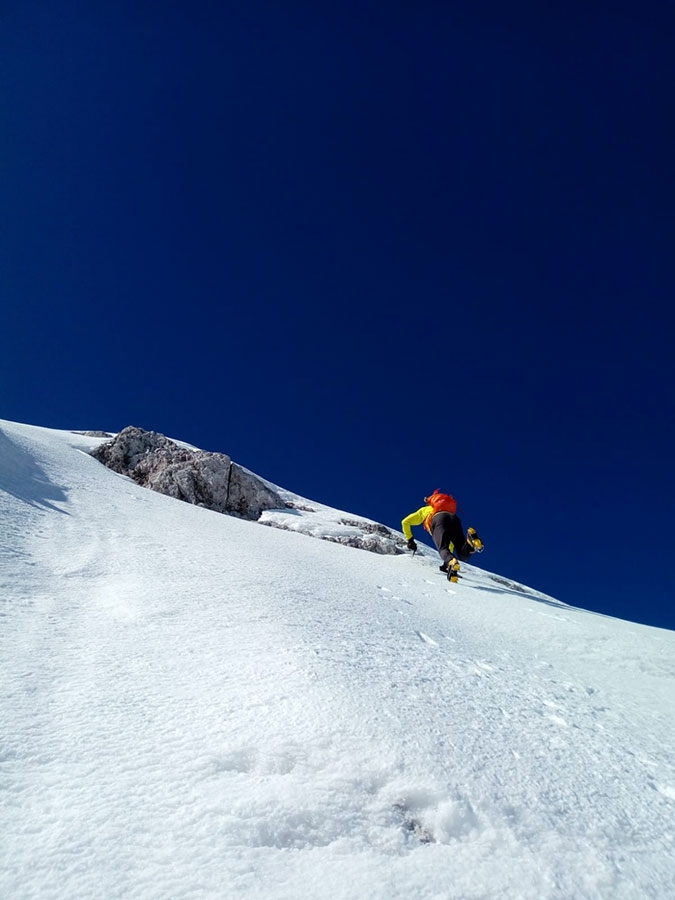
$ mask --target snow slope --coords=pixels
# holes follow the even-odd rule
[[[0,789],[0,896],[14,900],[253,898],[272,900],[348,900],[532,898],[675,898],[675,634],[578,610],[469,566],[461,583],[449,586],[430,551],[420,556],[383,556],[213,513],[145,490],[100,465],[86,453],[99,439],[0,421]],[[311,531],[323,513],[328,531],[342,515],[315,504]]]

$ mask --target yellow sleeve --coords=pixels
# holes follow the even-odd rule
[[[427,505],[412,513],[402,520],[402,529],[406,539],[410,539],[412,536],[411,526],[421,525],[429,513],[433,508]]]

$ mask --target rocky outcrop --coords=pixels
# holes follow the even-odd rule
[[[362,518],[347,518],[338,510],[326,507],[314,508],[302,502],[302,498],[287,499],[286,508],[266,511],[261,515],[259,522],[270,527],[299,533],[323,540],[383,555],[396,555],[408,552],[406,541],[402,533],[376,522]]]
[[[191,504],[256,521],[264,510],[285,508],[285,504],[281,497],[262,480],[236,464],[225,454],[193,450],[180,446],[163,435],[132,426],[121,431],[114,439],[91,451],[91,455],[114,471],[130,477],[140,485]]]
[[[341,519],[343,525],[357,529],[359,533],[344,540],[337,539],[338,542],[379,554],[390,555],[399,555],[407,552],[407,547],[404,539],[392,529],[378,523],[372,523],[356,520]]]
[[[339,511],[322,505],[315,506],[303,498],[272,486],[253,473],[235,463],[225,454],[201,451],[180,445],[161,434],[129,425],[111,440],[89,451],[91,455],[113,471],[129,477],[141,486],[200,507],[254,521],[275,528],[297,532],[312,537],[379,554],[399,554],[407,552],[406,542],[401,533],[373,521],[357,517],[349,518]]]

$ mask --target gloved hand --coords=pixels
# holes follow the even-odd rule
[[[407,542],[407,547],[414,552],[416,552],[418,548],[416,543],[413,537],[411,537]]]

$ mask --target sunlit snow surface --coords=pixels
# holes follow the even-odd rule
[[[590,613],[499,581],[474,566],[457,586],[443,580],[434,554],[382,556],[196,508],[140,488],[85,454],[98,439],[0,421],[0,737],[0,896],[14,900],[252,898],[271,900],[422,900],[509,898],[675,898],[675,634]],[[315,505],[308,531],[324,516],[327,533],[344,514]]]

